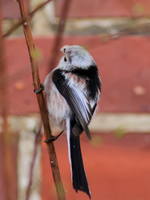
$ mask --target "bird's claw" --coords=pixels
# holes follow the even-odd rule
[[[42,84],[39,85],[41,86],[37,89],[34,89],[34,93],[37,94],[41,93],[44,89],[44,85]]]
[[[49,143],[53,142],[58,139],[58,137],[64,132],[62,131],[59,135],[55,136],[52,136],[44,141],[45,143],[49,144]]]

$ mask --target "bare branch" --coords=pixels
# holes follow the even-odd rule
[[[29,17],[26,16],[28,15],[26,12],[24,7],[23,0],[17,0],[19,4],[20,11],[22,19],[22,20],[26,20],[25,21],[23,25],[24,29],[24,33],[26,40],[27,45],[30,58],[32,73],[34,89],[36,90],[40,88],[40,81],[38,69],[38,64],[36,58],[34,57],[36,49],[34,44],[32,35],[30,27],[30,22]],[[65,200],[65,194],[63,186],[61,179],[58,163],[55,150],[53,143],[49,143],[47,146],[48,148],[50,163],[52,170],[53,177],[57,193],[58,200]],[[42,91],[41,93],[37,94],[37,99],[40,111],[42,121],[43,123],[45,136],[47,140],[49,138],[52,136],[50,127],[49,122],[48,114],[47,109],[45,102],[44,96]]]
[[[65,30],[66,21],[68,16],[69,8],[70,10],[71,0],[64,0],[63,3],[61,10],[59,22],[56,35],[54,39],[54,41],[52,49],[53,54],[52,55],[50,59],[50,62],[49,65],[51,69],[56,64],[59,50],[62,42],[64,30]]]
[[[17,23],[12,26],[7,32],[3,34],[3,37],[7,37],[8,36],[18,28],[25,22],[25,19],[20,19]],[[32,11],[28,14],[28,18],[29,16],[30,18],[34,16],[34,14],[45,6],[50,2],[53,0],[48,0],[44,2],[43,2],[40,4]]]
[[[33,175],[35,163],[38,151],[38,148],[41,141],[42,136],[41,133],[42,123],[38,128],[38,130],[35,130],[35,134],[34,145],[33,154],[30,167],[29,178],[28,186],[27,187],[25,200],[29,200],[30,198],[31,190],[33,179]]]

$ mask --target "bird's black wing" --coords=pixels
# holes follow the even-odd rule
[[[89,138],[91,138],[89,129],[88,128],[88,123],[89,123],[93,113],[89,103],[84,92],[83,91],[83,87],[82,89],[83,84],[77,84],[77,82],[72,80],[71,77],[68,78],[66,73],[62,70],[61,69],[57,69],[53,72],[52,79],[56,87],[62,96],[64,97],[73,113],[74,114],[77,121],[79,122]],[[75,74],[74,76],[76,76]]]

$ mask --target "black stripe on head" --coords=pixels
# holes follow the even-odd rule
[[[89,96],[94,99],[96,96],[98,92],[99,89],[101,92],[101,83],[98,76],[98,71],[96,65],[91,65],[90,67],[86,69],[78,68],[73,69],[71,72],[79,76],[79,77],[83,77],[81,78],[86,79],[87,83],[88,90],[89,92]]]

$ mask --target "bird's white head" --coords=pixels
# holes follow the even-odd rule
[[[77,45],[65,45],[60,49],[63,54],[64,54],[59,63],[58,66],[58,67],[66,70],[70,69],[69,70],[77,67],[85,69],[89,67],[90,66],[95,64],[95,62],[93,58],[90,54],[84,47]]]

